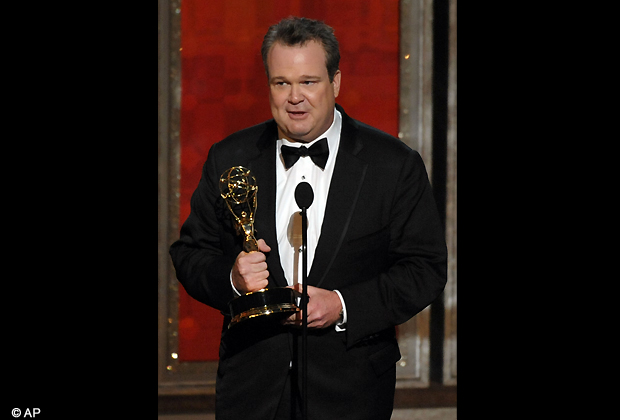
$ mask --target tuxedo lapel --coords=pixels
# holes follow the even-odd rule
[[[357,129],[354,122],[339,108],[343,118],[340,144],[329,190],[321,233],[308,279],[308,284],[318,287],[322,284],[342,244],[359,197],[359,193],[363,182],[367,167],[367,163],[363,161],[356,156],[363,147],[356,136]]]
[[[259,154],[253,159],[248,162],[248,167],[256,177],[258,187],[257,198],[257,207],[254,225],[257,239],[262,238],[272,248],[267,257],[268,270],[276,286],[287,286],[287,284],[281,264],[278,248],[276,228],[276,160],[276,150],[277,130],[275,121],[261,136],[257,143]]]

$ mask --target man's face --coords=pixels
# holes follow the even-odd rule
[[[302,46],[286,46],[279,43],[274,44],[267,57],[270,91],[270,105],[273,116],[278,126],[279,135],[291,141],[308,142],[314,140],[331,126],[333,119],[335,99],[338,95],[340,86],[340,70],[336,73],[331,84],[327,73],[325,52],[320,43],[311,41]]]

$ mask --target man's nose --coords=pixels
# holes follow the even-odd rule
[[[302,102],[304,98],[303,92],[301,88],[302,87],[297,84],[292,84],[288,99],[290,103],[295,104]]]

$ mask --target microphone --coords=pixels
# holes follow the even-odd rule
[[[295,199],[298,207],[302,209],[306,209],[310,207],[313,202],[314,196],[313,190],[309,183],[304,181],[298,184],[295,190]]]

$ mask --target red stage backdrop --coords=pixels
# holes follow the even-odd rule
[[[182,77],[180,142],[181,146],[180,223],[186,219],[190,211],[190,198],[200,179],[202,167],[211,145],[238,130],[272,118],[269,107],[267,80],[262,63],[260,48],[264,34],[269,26],[290,15],[299,16],[322,20],[333,27],[340,44],[342,81],[338,101],[350,116],[396,136],[398,132],[399,68],[399,2],[395,0],[341,0],[336,2],[324,0],[182,0],[181,5],[181,73]],[[184,361],[200,361],[217,360],[222,322],[222,315],[216,310],[194,300],[180,286],[179,295],[179,360]]]

